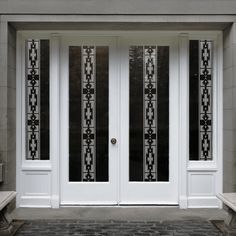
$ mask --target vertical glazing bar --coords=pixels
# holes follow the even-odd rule
[[[144,181],[157,181],[157,46],[145,46],[144,49]]]
[[[40,60],[39,62],[40,56],[40,40],[27,40],[27,53],[26,51],[27,56],[26,60],[27,62],[27,66],[26,71],[27,75],[26,88],[26,110],[27,114],[26,123],[27,121],[26,128],[27,132],[26,137],[26,142],[27,148],[26,146],[27,153],[26,160],[40,160],[40,133],[39,135],[40,128]]]
[[[94,46],[83,46],[82,53],[82,113],[82,123],[81,121],[82,127],[82,181],[95,181],[96,173],[95,175],[96,159],[96,154],[95,150],[96,142],[95,138],[96,136],[95,132],[96,120],[96,104],[95,99],[96,95],[95,92],[96,84],[95,86],[96,74],[95,68],[96,62],[96,56],[96,51]]]
[[[200,54],[199,63],[200,67],[199,94],[199,112],[200,110],[199,124],[200,140],[199,145],[200,151],[200,155],[199,160],[212,160],[212,104],[213,106],[212,99],[212,42],[205,40],[203,41],[199,41]]]

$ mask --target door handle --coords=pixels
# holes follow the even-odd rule
[[[111,140],[111,144],[115,145],[117,141],[116,138],[112,138]]]

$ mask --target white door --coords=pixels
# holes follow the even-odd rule
[[[61,55],[61,124],[61,204],[178,204],[178,75],[178,39],[174,37],[169,38],[151,37],[137,37],[133,38],[121,37],[116,47],[116,37],[80,37],[70,38],[63,37]]]
[[[62,37],[61,64],[61,83],[60,87],[61,119],[61,193],[61,204],[117,204],[118,170],[118,151],[117,144],[111,144],[110,139],[118,137],[119,129],[119,80],[117,70],[116,40],[113,38],[92,37],[94,38],[80,37],[71,38]]]
[[[120,173],[120,204],[178,204],[178,108],[179,104],[178,97],[178,38],[176,37],[142,37],[123,38],[122,43],[121,87],[121,118],[123,126],[121,128],[121,149],[120,160],[121,164]]]

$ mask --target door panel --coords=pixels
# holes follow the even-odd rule
[[[127,38],[122,40],[122,58],[126,58],[122,61],[121,69],[122,73],[121,93],[121,118],[127,126],[121,126],[122,138],[125,137],[122,143],[121,150],[121,193],[120,204],[178,204],[178,147],[177,143],[178,137],[178,69],[177,38],[162,38],[155,39],[145,38],[141,39]],[[128,103],[122,101],[129,101]]]
[[[109,135],[116,136],[116,130],[118,125],[118,121],[117,117],[112,109],[117,102],[117,97],[115,92],[117,80],[115,71],[116,69],[115,56],[113,52],[115,47],[115,39],[109,39],[91,40],[81,38],[76,41],[66,40],[65,37],[63,41],[62,68],[62,76],[61,80],[63,85],[61,91],[68,102],[62,107],[65,124],[62,132],[66,134],[63,145],[64,149],[62,160],[63,164],[62,169],[62,195],[61,204],[112,204],[117,203],[117,179],[115,166],[117,161],[116,155],[117,151],[114,145],[110,145],[109,139]],[[69,141],[65,140],[68,134]],[[69,111],[69,116],[66,116],[67,111]]]

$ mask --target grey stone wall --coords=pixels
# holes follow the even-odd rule
[[[224,131],[223,144],[223,192],[229,192],[236,191],[236,23],[224,30],[224,46],[223,54],[224,52],[223,65],[223,111],[223,115],[224,123],[223,127]]]
[[[236,14],[236,1],[232,0],[42,0],[38,1],[26,0],[0,0],[0,13],[7,14],[22,14],[26,13],[28,14],[32,13],[33,14],[37,13],[42,14]]]
[[[16,70],[16,33],[13,27],[7,25],[7,23],[1,21],[0,28],[0,81],[0,162],[4,163],[5,167],[5,175],[4,182],[0,184],[0,190],[16,190],[16,82],[15,78]]]

